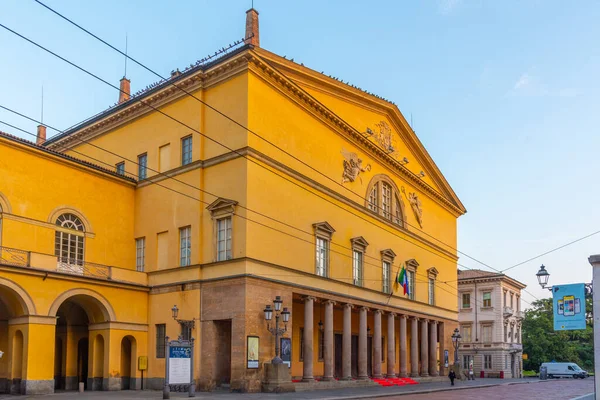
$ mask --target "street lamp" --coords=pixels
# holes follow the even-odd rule
[[[451,336],[454,349],[454,364],[458,364],[459,359],[458,358],[458,348],[460,343],[461,337],[458,328],[455,328],[452,335]]]
[[[538,280],[539,285],[544,289],[545,289],[549,279],[550,274],[546,271],[545,266],[542,264],[539,271],[538,271],[536,275]],[[552,290],[552,287],[547,289]]]
[[[276,296],[276,297],[273,301],[274,306],[274,311],[270,304],[266,306],[264,310],[265,315],[265,319],[267,322],[267,328],[269,332],[275,336],[275,356],[270,363],[275,364],[282,364],[283,362],[279,355],[280,351],[279,344],[279,336],[284,334],[287,330],[287,324],[289,320],[290,314],[287,307],[284,307],[281,312],[281,307],[283,302],[280,296]],[[275,313],[275,326],[273,327],[269,326],[273,315],[273,310]],[[279,328],[280,317],[282,317],[284,324],[284,328]]]
[[[178,319],[178,314],[179,310],[177,306],[175,304],[171,310],[173,319],[188,330],[191,330],[195,328],[195,317],[191,320],[182,320]]]

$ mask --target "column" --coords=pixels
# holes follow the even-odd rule
[[[407,368],[407,321],[408,315],[401,315],[400,318],[400,377],[408,377]]]
[[[374,310],[374,324],[373,347],[373,378],[382,378],[381,367],[382,351],[381,344],[382,346],[381,333],[381,318],[382,310]]]
[[[343,325],[343,341],[342,364],[342,380],[352,380],[351,371],[351,314],[352,304],[344,304]]]
[[[445,324],[442,322],[438,322],[438,326],[439,348],[439,360],[440,358],[439,375],[442,376],[446,376],[445,355],[445,349],[446,351],[445,344],[446,340],[445,331]],[[448,354],[448,363],[450,363],[450,358],[455,356]]]
[[[359,317],[359,332],[358,355],[358,380],[364,380],[368,379],[367,362],[367,317],[368,307],[361,307]]]
[[[431,321],[430,327],[429,350],[429,375],[434,377],[440,375],[438,374],[437,361],[437,327],[438,321]],[[443,360],[440,361],[443,362]]]
[[[335,302],[329,300],[325,302],[325,311],[324,342],[324,370],[323,381],[330,381],[334,380],[334,361],[333,357],[334,351],[334,341],[333,318],[333,309]]]
[[[313,360],[314,356],[313,351],[313,328],[314,324],[313,315],[313,308],[315,297],[308,296],[304,298],[305,303],[304,318],[304,335],[303,340],[304,344],[303,349],[303,375],[302,382],[311,382],[314,380],[313,373]]]
[[[411,322],[411,372],[410,377],[419,377],[419,368],[418,345],[418,317],[412,317]]]
[[[395,313],[388,313],[387,338],[387,343],[388,347],[387,354],[387,377],[392,378],[396,377],[395,370]]]
[[[429,371],[428,344],[428,325],[429,321],[426,319],[422,319],[421,324],[421,372],[420,376],[425,377],[429,376],[428,369]]]

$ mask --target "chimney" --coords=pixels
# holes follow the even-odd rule
[[[252,45],[256,47],[260,47],[259,36],[259,27],[258,12],[254,8],[250,8],[247,12],[246,18],[245,43]]]
[[[42,145],[46,140],[46,127],[42,125],[38,125],[37,130],[36,144],[38,145]]]
[[[125,77],[123,77],[120,81],[120,85],[119,100],[118,102],[119,104],[126,101],[130,99],[130,80],[129,80]]]

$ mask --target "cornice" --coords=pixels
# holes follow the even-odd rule
[[[73,130],[65,132],[65,136],[48,144],[47,148],[63,151],[67,150],[95,137],[99,136],[142,116],[156,111],[152,108],[160,108],[166,105],[200,89],[206,89],[234,76],[245,70],[250,57],[247,50],[203,71],[199,70],[174,82],[165,81],[154,90],[132,98],[119,107],[107,110],[88,122],[81,123],[79,130],[76,126]]]
[[[249,61],[250,70],[278,89],[288,97],[296,99],[296,103],[312,114],[319,117],[325,124],[346,138],[352,139],[358,145],[369,152],[372,157],[380,160],[383,165],[393,170],[406,181],[408,181],[457,217],[463,214],[467,211],[462,209],[429,185],[385,152],[380,146],[369,140],[360,132],[313,97],[284,75],[271,66],[269,62],[262,59],[253,53]]]

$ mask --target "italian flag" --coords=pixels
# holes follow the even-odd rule
[[[408,279],[406,271],[404,264],[402,264],[402,266],[401,271],[400,269],[396,278],[396,282],[403,287],[404,291],[404,295],[410,295],[410,289],[408,283]]]

